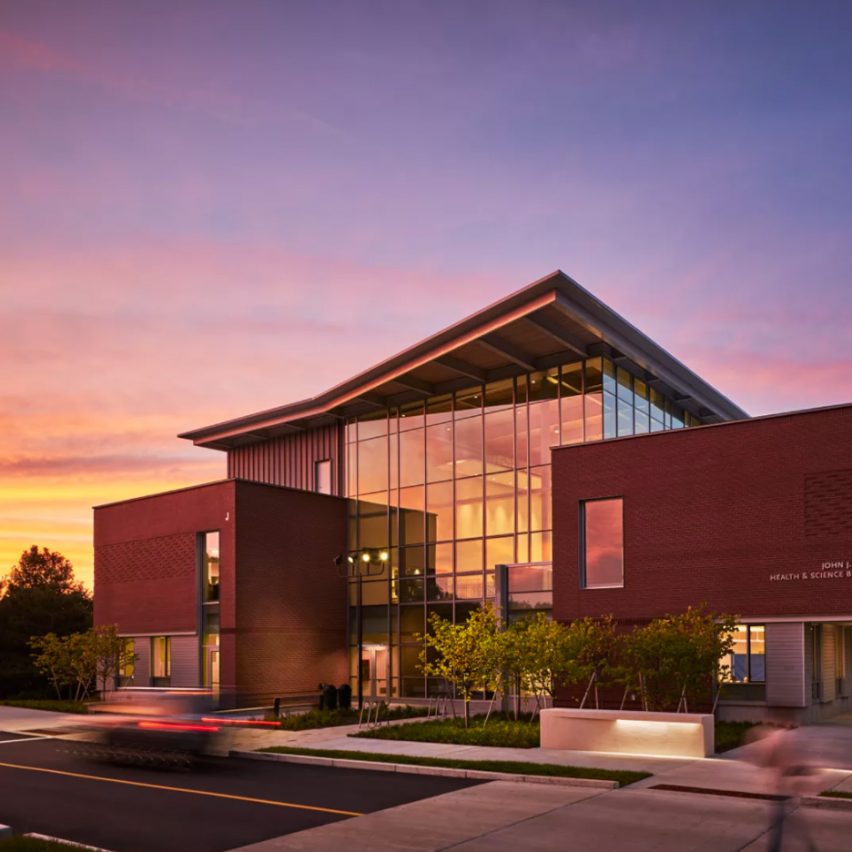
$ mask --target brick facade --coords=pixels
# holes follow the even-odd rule
[[[852,562],[852,405],[554,449],[553,456],[554,544],[554,616],[561,620],[613,612],[620,620],[643,620],[705,601],[714,610],[754,618],[852,615],[852,576],[813,578],[825,562]],[[579,537],[579,500],[617,496],[624,499],[624,588],[581,590],[578,569]]]
[[[346,550],[346,501],[340,498],[238,480],[228,480],[96,508],[95,513],[95,623],[116,624],[123,635],[138,637],[157,635],[180,636],[180,658],[173,638],[172,686],[197,686],[200,673],[200,590],[198,533],[220,531],[220,682],[223,695],[237,696],[239,700],[267,700],[286,693],[314,691],[320,680],[338,683],[346,680],[346,583],[338,574],[332,560]],[[137,662],[136,686],[147,685],[149,670],[147,648]],[[193,666],[188,641],[196,643],[198,664]]]

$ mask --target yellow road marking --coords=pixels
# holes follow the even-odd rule
[[[5,768],[36,772],[74,778],[78,778],[157,790],[198,795],[244,802],[355,817],[363,813],[326,807],[287,802],[188,788],[184,788],[116,778],[105,776],[99,776],[62,770],[0,762],[0,768]]]

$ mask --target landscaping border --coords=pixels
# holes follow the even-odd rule
[[[537,775],[468,768],[451,767],[368,759],[363,757],[332,757],[323,754],[321,749],[300,749],[290,753],[232,750],[229,756],[249,759],[343,768],[462,778],[473,780],[500,780],[517,782],[597,788],[603,790],[611,790],[622,786],[617,780],[586,778],[564,775]],[[388,755],[388,758],[410,757],[403,755]],[[646,777],[646,773],[635,773]],[[475,763],[484,761],[470,761]]]

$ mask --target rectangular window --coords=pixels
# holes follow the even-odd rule
[[[603,499],[580,501],[580,562],[581,582],[582,588],[603,588],[620,587],[624,586],[623,561],[623,498]]]
[[[726,662],[729,668],[727,679],[734,683],[765,683],[765,625],[737,625],[733,632],[734,644]]]
[[[132,638],[125,638],[123,648],[119,655],[118,664],[117,686],[132,686],[134,681],[136,654],[135,653],[135,640]]]
[[[169,685],[162,681],[167,681],[170,677],[170,637],[166,636],[160,636],[151,638],[151,672],[154,686]]]
[[[315,476],[314,480],[316,492],[324,494],[332,494],[331,459],[326,459],[315,462]]]
[[[201,534],[203,550],[203,601],[208,602],[214,602],[219,600],[220,564],[220,535],[218,530]]]

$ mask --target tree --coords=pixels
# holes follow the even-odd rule
[[[18,696],[41,697],[50,689],[49,681],[34,665],[28,644],[31,637],[53,633],[60,636],[87,630],[92,625],[92,600],[90,595],[74,577],[72,564],[59,553],[34,546],[23,552],[17,564],[11,568],[8,577],[0,583],[0,697]]]
[[[625,657],[629,668],[638,678],[644,709],[651,710],[676,707],[688,711],[689,699],[703,692],[707,694],[724,673],[723,658],[730,652],[733,642],[732,632],[736,621],[736,617],[713,615],[702,605],[678,615],[665,615],[634,631],[625,641]]]
[[[132,650],[132,646],[126,638],[118,635],[117,625],[99,625],[90,630],[95,667],[96,682],[100,682],[100,688],[102,693],[106,691],[110,682],[121,671],[135,663],[137,656]]]
[[[46,676],[55,689],[58,698],[62,698],[63,689],[71,690],[69,697],[78,701],[85,700],[100,682],[102,692],[106,690],[111,679],[123,668],[136,660],[136,655],[131,651],[126,639],[118,635],[116,625],[100,625],[85,632],[60,637],[53,633],[31,639],[29,643],[36,668]]]
[[[8,578],[4,581],[0,581],[0,590],[8,594],[24,590],[47,589],[60,594],[76,593],[86,595],[82,583],[75,581],[72,564],[62,554],[42,548],[40,552],[36,544],[23,552],[17,564],[11,568]]]
[[[475,691],[493,688],[499,676],[499,658],[497,648],[499,620],[492,607],[485,605],[471,613],[465,624],[455,624],[434,613],[430,614],[429,623],[430,632],[420,637],[425,645],[420,657],[422,670],[425,675],[443,678],[456,687],[464,702],[464,726],[469,727],[471,697]],[[434,650],[434,656],[428,652],[430,648]]]
[[[518,719],[520,707],[520,695],[523,690],[535,696],[536,705],[533,714],[541,707],[541,698],[546,695],[553,697],[557,687],[564,677],[563,673],[571,666],[567,629],[540,611],[532,617],[521,619],[513,623],[499,636],[500,668],[515,693],[514,716]]]
[[[585,683],[586,688],[580,707],[584,706],[590,692],[594,691],[595,707],[599,706],[598,687],[617,680],[620,672],[616,665],[621,645],[621,639],[617,631],[617,624],[612,615],[606,615],[599,618],[587,617],[573,621],[568,627],[565,641],[564,658],[566,662],[564,673],[565,682],[578,684]]]

